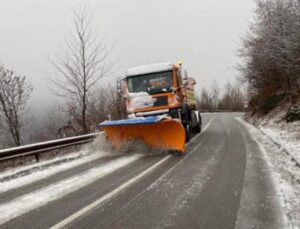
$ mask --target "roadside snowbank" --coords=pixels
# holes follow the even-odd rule
[[[275,142],[277,143],[283,148],[290,154],[291,154],[296,161],[300,164],[300,124],[298,121],[299,127],[298,129],[296,124],[295,123],[288,128],[281,127],[280,125],[274,125],[260,126],[259,129],[268,136]]]
[[[258,128],[272,140],[279,145],[286,151],[300,164],[300,121],[291,122],[289,123],[285,122],[286,109],[282,108],[281,110],[276,109],[266,116],[259,118],[255,116],[245,118],[248,122],[252,124]]]

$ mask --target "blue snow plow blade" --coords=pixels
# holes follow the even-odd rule
[[[166,117],[160,116],[152,116],[150,117],[142,118],[128,119],[122,120],[108,121],[108,120],[101,123],[98,125],[103,127],[106,126],[115,126],[130,125],[145,124],[149,124],[156,123],[160,121]]]

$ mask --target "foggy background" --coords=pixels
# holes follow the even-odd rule
[[[100,38],[109,46],[113,46],[113,52],[109,59],[117,61],[115,74],[101,81],[114,84],[117,77],[121,76],[128,67],[164,61],[174,61],[183,60],[190,76],[196,77],[197,83],[196,91],[199,95],[201,86],[210,86],[216,78],[220,87],[229,80],[233,80],[239,73],[234,69],[240,59],[236,54],[240,44],[240,39],[245,33],[254,9],[254,0],[230,0],[226,1],[212,0],[192,0],[188,1],[180,0],[150,0],[146,1],[136,0],[30,0],[23,1],[15,0],[0,0],[0,60],[3,65],[17,73],[25,75],[31,82],[34,88],[31,100],[30,107],[37,112],[45,111],[48,106],[57,102],[58,98],[52,94],[47,85],[47,74],[57,74],[47,59],[48,56],[52,56],[59,52],[60,46],[64,44],[64,39],[72,25],[72,11],[80,5],[85,5],[89,7],[93,15],[93,22]]]

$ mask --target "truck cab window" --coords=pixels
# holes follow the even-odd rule
[[[167,71],[165,72],[161,72],[142,75],[135,76],[127,78],[128,87],[128,91],[131,93],[146,92],[150,94],[154,94],[168,92],[171,90],[172,84],[172,71]]]

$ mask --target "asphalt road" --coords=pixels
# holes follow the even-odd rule
[[[52,200],[37,207],[29,207],[36,201],[28,201],[28,210],[24,210],[23,214],[8,215],[8,220],[1,219],[2,210],[7,204],[25,200],[27,194],[36,193],[37,203],[39,199],[40,191],[55,183],[97,167],[113,162],[128,155],[101,158],[61,172],[43,179],[0,194],[0,228],[116,228],[218,228],[222,229],[231,228],[285,228],[285,223],[279,198],[271,178],[269,169],[256,142],[252,138],[244,127],[236,119],[240,114],[224,114],[203,114],[203,131],[200,135],[194,136],[192,140],[187,146],[187,152],[184,156],[162,155],[145,155],[129,164],[93,181],[89,184]]]

